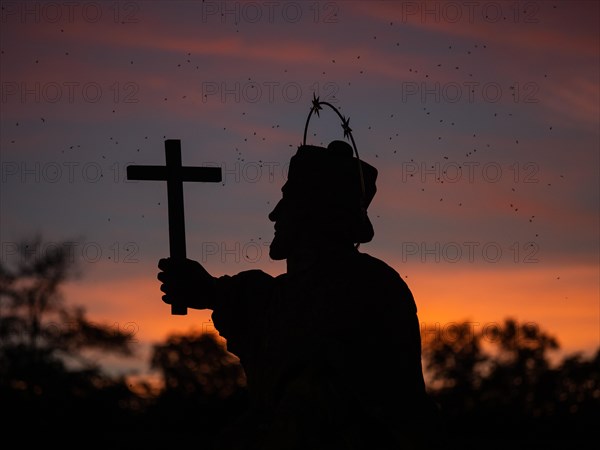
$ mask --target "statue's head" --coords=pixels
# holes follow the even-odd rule
[[[286,259],[295,249],[310,246],[329,246],[333,244],[356,244],[370,242],[375,234],[372,225],[367,215],[367,210],[376,192],[377,171],[374,167],[355,157],[351,146],[344,141],[335,141],[330,143],[327,148],[308,145],[300,146],[290,162],[287,181],[282,188],[282,198],[268,217],[275,223],[275,235],[270,247],[270,258],[277,260]]]

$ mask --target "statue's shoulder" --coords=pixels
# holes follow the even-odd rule
[[[408,285],[397,270],[389,264],[378,258],[365,253],[359,253],[358,257],[358,262],[355,266],[357,273],[368,288],[387,298],[402,298],[406,300],[406,304],[412,309],[416,309],[413,295],[411,290]]]
[[[357,260],[357,269],[364,271],[368,274],[385,278],[395,279],[397,278],[401,279],[400,275],[397,270],[383,260],[366,253],[358,252],[356,260]]]

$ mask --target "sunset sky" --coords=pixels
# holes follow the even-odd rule
[[[375,228],[375,239],[359,248],[395,267],[414,293],[422,326],[430,337],[444,332],[453,322],[467,320],[478,330],[509,317],[536,324],[557,337],[565,353],[594,351],[600,344],[599,239],[599,3],[594,1],[474,2],[409,1],[257,2],[210,1],[36,2],[2,1],[0,29],[1,260],[8,265],[16,262],[15,242],[39,232],[50,246],[67,240],[82,275],[64,288],[67,302],[84,306],[92,319],[132,333],[138,358],[104,361],[109,369],[146,372],[149,346],[172,333],[211,329],[210,311],[190,311],[187,316],[172,316],[159,291],[157,261],[168,254],[166,184],[158,181],[127,182],[124,171],[129,164],[163,165],[165,139],[181,139],[183,165],[222,166],[224,183],[185,183],[187,257],[198,260],[215,276],[259,268],[275,276],[285,271],[285,263],[267,257],[274,226],[266,217],[280,197],[289,160],[301,142],[313,92],[348,116],[360,156],[379,170],[378,191],[368,211]],[[338,117],[327,109],[311,120],[307,143],[321,146],[344,136]],[[364,329],[378,327],[365,315]]]

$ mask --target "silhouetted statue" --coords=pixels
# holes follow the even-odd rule
[[[211,309],[215,326],[227,342],[228,350],[238,356],[246,372],[250,403],[247,413],[224,431],[219,449],[270,450],[433,449],[439,433],[437,409],[427,395],[422,373],[420,329],[415,302],[409,288],[396,271],[385,263],[358,250],[358,244],[371,241],[374,231],[366,211],[376,192],[377,169],[353,156],[353,148],[344,141],[332,141],[327,148],[301,145],[291,160],[287,180],[282,189],[282,198],[268,217],[274,222],[275,234],[270,247],[270,257],[275,260],[287,260],[287,273],[274,277],[259,270],[249,270],[230,276],[213,277],[197,262],[187,259],[179,263],[170,258],[160,259],[158,279],[162,282],[163,300],[169,304],[175,302],[197,309]]]

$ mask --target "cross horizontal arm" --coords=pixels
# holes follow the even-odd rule
[[[182,181],[215,182],[222,182],[222,176],[221,167],[182,167],[177,170],[179,175],[178,178]],[[153,180],[158,181],[163,180],[167,180],[167,168],[163,166],[135,165],[127,167],[127,179],[132,180]]]

